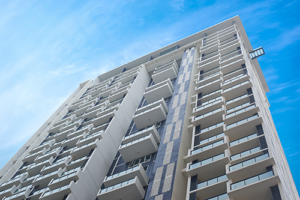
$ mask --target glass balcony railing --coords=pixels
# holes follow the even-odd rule
[[[263,173],[259,175],[246,179],[236,183],[231,184],[231,190],[234,190],[244,186],[246,186],[250,184],[255,183],[268,178],[274,176],[274,175],[273,171],[270,171]]]
[[[108,192],[111,190],[113,190],[129,184],[134,183],[134,180],[136,179],[131,179],[127,181],[126,181],[110,187],[106,188],[101,190],[100,194]]]
[[[76,172],[81,168],[79,167],[72,169],[64,172],[60,175],[63,176],[74,173],[74,172],[78,173]]]
[[[137,166],[132,168],[131,168],[127,170],[121,172],[107,177],[106,180],[110,180],[116,177],[118,177],[122,175],[126,174],[130,172],[135,171],[139,169],[139,166]]]
[[[204,87],[208,85],[211,85],[212,84],[220,81],[220,79],[216,79],[218,80],[215,80],[211,82],[207,83],[197,87],[197,89],[203,88]]]
[[[141,134],[150,130],[154,128],[151,126],[150,127],[136,132],[129,135],[125,137],[124,138],[124,139],[128,139],[140,134]]]
[[[201,60],[204,60],[219,54],[218,51],[218,49],[214,51],[204,55],[205,56],[202,56]]]
[[[153,74],[156,74],[165,70],[168,68],[171,68],[173,66],[173,62],[168,65],[155,70]]]
[[[40,180],[51,176],[57,173],[57,171],[55,171],[48,174],[44,175],[42,175],[40,176],[35,179],[35,181],[39,181]]]
[[[233,99],[227,101],[226,104],[228,104],[239,100],[243,98],[248,97],[248,94],[243,94],[245,95],[242,95]]]
[[[24,159],[29,157],[34,156],[42,152],[39,152],[41,151],[37,152],[32,154],[30,154],[24,157]]]
[[[235,57],[239,55],[241,55],[242,51],[241,53],[241,50],[237,50],[235,51],[222,56],[222,58],[221,62],[223,62],[230,59]]]
[[[225,118],[228,118],[236,115],[244,112],[251,109],[255,108],[256,106],[257,105],[253,104],[249,106],[245,108],[244,108],[232,113],[225,115]]]
[[[215,94],[221,91],[221,89],[217,89],[219,90],[216,90],[207,94],[203,95],[202,98]]]
[[[202,75],[204,75],[215,70],[219,69],[221,67],[218,66],[214,68],[206,71],[205,72],[204,71]]]
[[[258,135],[259,134],[255,133],[250,135],[237,140],[230,142],[229,145],[232,146],[246,141],[257,137]]]
[[[198,153],[212,148],[224,143],[224,140],[221,140],[216,142],[203,147],[194,149],[195,150],[191,151],[191,155],[197,154]]]
[[[69,162],[68,165],[73,165],[71,164],[77,163],[84,160],[88,158],[89,157],[85,156],[83,157]]]
[[[61,177],[57,179],[55,179],[50,183],[53,184],[54,184],[63,180],[65,180],[76,175],[77,172],[73,172],[73,173],[68,174]]]
[[[3,200],[8,200],[16,198],[20,196],[25,195],[25,192],[27,191],[22,191],[24,192],[21,192],[14,194],[11,196],[3,198]]]
[[[241,124],[257,118],[259,117],[258,114],[256,114],[250,117],[234,123],[227,125],[227,129],[234,127]]]
[[[221,74],[220,73],[219,71],[217,72],[216,72],[207,76],[203,77],[203,76],[204,75],[200,75],[200,78],[202,77],[204,78],[203,79],[199,79],[199,82],[210,78]]]
[[[2,191],[0,191],[0,195],[1,195],[10,191],[12,189],[10,188],[7,189]]]
[[[195,109],[195,111],[198,111],[206,108],[219,103],[222,102],[222,97],[218,97],[214,99],[204,103],[200,106]],[[209,103],[210,102],[212,103]]]
[[[152,110],[154,110],[162,106],[160,105],[157,106],[152,108],[145,111],[139,113],[134,116],[136,117],[143,114],[151,111]]]
[[[34,186],[30,185],[25,187],[24,187],[17,189],[16,189],[14,193],[19,193],[20,192],[25,191],[29,188],[32,188]]]
[[[190,165],[189,168],[189,169],[193,169],[200,166],[207,164],[220,159],[225,157],[225,154],[223,153],[221,154],[220,154],[216,156],[206,159]]]
[[[30,169],[44,164],[48,162],[49,162],[49,160],[45,160],[45,161],[35,164],[30,165],[27,169]]]
[[[238,68],[238,69],[231,71],[223,75],[223,77],[227,76],[234,73],[238,71],[242,71],[240,70],[245,69],[247,68]]]
[[[41,175],[39,174],[31,177],[29,177],[25,179],[24,180],[23,182],[29,181],[34,179],[39,176]]]
[[[244,157],[248,155],[252,154],[261,150],[261,149],[258,145],[258,147],[253,148],[242,152],[231,156],[231,158],[230,156],[231,160],[235,160],[239,158]]]
[[[222,107],[220,108],[219,108],[215,110],[209,112],[202,115],[200,115],[194,118],[194,122],[195,121],[199,119],[203,118],[212,114],[222,111]]]
[[[246,84],[250,82],[249,80],[248,80],[244,82],[231,87],[223,90],[223,92],[225,92],[229,91],[238,87]]]
[[[130,145],[137,143],[143,140],[145,140],[151,137],[149,136],[151,135],[146,135],[148,136],[143,137],[128,143],[121,145],[121,148],[123,148]]]
[[[236,76],[226,80],[223,82],[223,85],[233,82],[236,80],[241,79],[247,76],[247,74],[240,74]]]
[[[225,180],[229,180],[228,179],[226,175],[222,175],[222,176],[217,177],[209,180],[207,181],[202,182],[197,184],[197,189],[200,189],[214,184]]]
[[[246,106],[250,105],[250,102],[248,102],[243,104],[242,104],[233,108],[226,110],[227,113],[238,110]]]
[[[213,129],[217,127],[223,126],[224,122],[221,122],[219,123],[203,129],[201,129],[200,133],[203,132]]]
[[[229,197],[227,193],[220,195],[207,199],[205,200],[227,200],[228,199],[229,200]]]
[[[49,190],[49,188],[47,187],[39,190],[34,191],[34,192],[31,196],[43,193],[44,192]]]
[[[251,159],[245,161],[231,166],[229,168],[230,171],[238,170],[239,169],[255,163],[265,159],[269,158],[269,154],[267,153],[262,155],[261,155]]]
[[[206,139],[200,141],[200,145],[204,144],[213,140],[224,137],[225,134],[223,133],[221,133],[219,134]]]
[[[70,185],[65,185],[65,186],[52,190],[46,192],[42,195],[43,197],[51,195],[53,193],[55,193],[68,188],[69,186]]]
[[[45,167],[44,170],[46,170],[59,165],[63,163],[64,163],[65,159],[64,159],[60,161],[58,161],[55,163],[51,165]]]
[[[93,130],[102,126],[104,126],[110,123],[108,122],[101,124],[96,126],[91,129],[92,130]]]

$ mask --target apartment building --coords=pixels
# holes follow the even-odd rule
[[[0,171],[0,199],[7,200],[127,200],[245,200],[295,200],[299,197],[269,110],[269,104],[266,94],[269,90],[256,57],[265,54],[261,48],[253,50],[239,17],[236,16],[112,70],[80,84],[74,92],[26,143]]]

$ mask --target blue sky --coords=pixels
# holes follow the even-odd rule
[[[263,46],[267,54],[258,59],[270,89],[267,95],[271,104],[270,108],[288,161],[298,189],[300,188],[300,171],[296,169],[300,164],[300,151],[298,147],[300,142],[300,125],[299,120],[300,104],[300,71],[298,65],[300,41],[300,1],[249,1],[233,0],[229,2],[223,1],[186,1],[182,0],[120,1],[92,1],[71,0],[61,1],[44,1],[32,0],[22,1],[13,0],[9,1],[0,1],[0,111],[0,135],[2,143],[0,147],[0,167],[2,167],[75,89],[82,82],[141,56],[236,15],[240,15],[253,48]]]

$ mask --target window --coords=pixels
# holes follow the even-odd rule
[[[151,155],[147,155],[143,157],[135,160],[131,162],[130,162],[128,167],[130,168],[140,164],[145,163],[151,160]]]

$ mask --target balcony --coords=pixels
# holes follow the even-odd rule
[[[241,50],[235,50],[233,51],[228,53],[221,56],[221,60],[220,63],[221,65],[225,65],[233,61],[234,60],[240,59],[243,58],[243,54],[242,54]]]
[[[252,85],[251,81],[247,80],[247,81],[240,83],[228,88],[222,90],[222,94],[225,99],[228,100],[226,99],[231,99],[237,96],[241,96],[239,95],[244,94],[246,93],[248,88],[252,87]]]
[[[247,98],[251,95],[245,94],[241,95],[237,97],[234,97],[234,98],[227,101],[226,102],[226,106],[227,110],[229,110],[235,107],[245,103],[249,102],[249,98]]]
[[[79,120],[71,122],[67,125],[61,128],[60,131],[60,132],[64,132],[71,129],[74,129],[74,127],[78,127],[83,121],[83,119],[79,119]]]
[[[231,200],[232,199],[254,200],[253,199],[259,200],[272,199],[272,197],[270,191],[270,187],[275,185],[279,183],[280,181],[278,175],[272,171],[269,171],[246,179],[245,179],[241,181],[230,184],[231,180],[227,185],[228,194]]]
[[[38,152],[44,150],[42,149],[47,149],[51,147],[54,142],[55,144],[55,140],[50,140],[50,141],[43,143],[38,146],[35,147],[31,149],[30,154],[31,152],[31,155]]]
[[[80,107],[74,111],[74,114],[79,115],[84,114],[86,112],[88,108],[92,107],[96,104],[94,103],[92,103],[83,107]]]
[[[57,169],[59,170],[49,173],[50,174],[41,175],[35,178],[33,182],[32,183],[33,186],[38,186],[42,188],[47,187],[52,178],[57,178],[63,173],[63,169],[61,168]]]
[[[62,187],[67,184],[68,184],[72,181],[76,181],[79,180],[79,177],[84,175],[80,175],[83,173],[80,169],[81,168],[76,168],[71,170],[63,172],[60,176],[61,177],[57,177],[53,179],[52,179],[48,185],[48,186],[50,190],[54,190],[58,188]]]
[[[38,200],[44,192],[49,191],[49,189],[50,188],[46,187],[45,188],[33,191],[34,192],[31,192],[29,197],[27,198],[30,200]]]
[[[58,160],[57,160],[51,165],[43,167],[40,173],[42,175],[48,174],[58,170],[60,168],[64,169],[67,166],[71,159],[71,157],[65,157],[67,158],[62,158]]]
[[[126,136],[123,137],[122,142],[124,144],[125,144],[129,143],[138,139],[149,135],[150,134],[152,134],[156,142],[156,143],[160,143],[160,137],[157,130],[155,126],[154,125],[150,127],[142,130],[140,130],[136,132],[130,133],[130,135]]]
[[[101,113],[101,115],[97,115],[99,116],[93,119],[93,123],[95,127],[104,123],[108,121],[115,116],[115,114],[117,110],[115,107],[114,109],[110,109],[108,113],[104,114],[106,113]]]
[[[241,69],[237,69],[239,70],[232,73],[235,73],[233,74],[234,76],[232,77],[228,75],[226,76],[227,80],[226,78],[221,85],[222,89],[226,90],[226,89],[238,84],[246,81],[250,79],[249,75],[245,74],[243,74],[243,70],[244,70],[242,67]],[[232,78],[229,78],[230,77]]]
[[[139,200],[143,199],[145,195],[145,191],[138,177],[133,178],[135,179],[131,179],[123,182],[116,185],[111,186],[107,188],[100,190],[97,196],[99,198],[97,199],[105,200],[120,199],[118,198],[122,197],[122,200]]]
[[[226,171],[228,178],[234,182],[235,182],[244,178],[247,178],[244,176],[249,176],[261,173],[266,169],[266,167],[276,164],[272,156],[271,158],[268,153],[264,153],[264,154],[257,156],[239,163],[233,165],[229,164],[226,167]]]
[[[259,112],[259,107],[257,107],[255,103],[249,104],[251,103],[246,103],[239,106],[238,106],[226,111],[229,111],[228,114],[224,114],[223,116],[223,120],[225,124],[231,124],[239,120],[239,119],[243,119],[248,118]]]
[[[233,141],[228,144],[230,145],[229,149],[232,154],[237,154],[237,153],[245,151],[254,147],[256,147],[260,145],[259,140],[259,138],[265,136],[263,135],[259,135],[256,133],[254,133]],[[244,134],[241,134],[241,136],[244,136]]]
[[[32,175],[35,175],[39,173],[44,166],[48,166],[52,164],[54,160],[54,158],[52,157],[48,160],[44,161],[37,164],[34,163],[30,165],[27,169],[27,172]]]
[[[252,131],[252,133],[256,131],[255,127],[260,124],[262,123],[262,118],[258,115],[260,114],[254,114],[253,116],[249,117],[243,119],[238,121],[231,124],[227,124],[225,129],[224,132],[230,139],[232,141],[237,139],[241,137],[241,135],[240,133],[250,134]]]
[[[152,103],[159,100],[163,98],[167,98],[173,95],[174,88],[172,83],[170,79],[168,79],[154,85],[147,87],[144,93],[144,96],[147,102],[148,103]]]
[[[219,47],[220,49],[220,54],[223,55],[233,51],[237,49],[237,47],[240,47],[240,44],[238,38],[236,36],[232,36],[225,40],[223,40]]]
[[[168,109],[164,99],[162,99],[160,100],[155,102],[147,105],[143,107],[136,110],[136,113],[133,118],[134,122],[138,129],[141,129],[147,126],[149,126],[161,121],[165,120],[167,115]]]
[[[152,75],[152,78],[155,84],[156,84],[167,79],[171,79],[171,80],[176,78],[178,74],[179,68],[175,60],[174,60],[157,67],[156,67]]]
[[[31,163],[32,162],[39,156],[44,155],[48,150],[49,152],[49,147],[48,149],[44,148],[43,150],[36,152],[32,154],[26,155],[22,160],[23,163],[27,162]]]
[[[142,165],[141,164],[137,166],[126,170],[116,174],[114,174],[110,176],[106,176],[103,183],[104,183],[105,187],[110,187],[119,183],[123,182],[127,180],[133,179],[136,177],[138,177],[139,181],[140,181],[142,186],[147,186],[148,184],[149,179]]]
[[[210,42],[206,42],[205,40],[205,44],[207,45],[200,47],[200,54],[208,53],[209,52],[213,52],[217,50],[218,50],[219,41],[216,39]]]
[[[90,143],[76,148],[71,151],[70,154],[71,155],[73,159],[77,159],[82,157],[88,155],[90,151],[96,148],[100,145],[100,140],[96,139],[95,141]]]
[[[205,124],[205,126],[210,126],[217,123],[217,122],[222,121],[222,117],[225,112],[225,106],[223,106],[209,112],[205,113],[201,115],[195,116],[190,117],[191,123],[194,127],[195,126],[202,124],[201,125]]]
[[[79,140],[84,138],[87,134],[85,131],[84,133],[75,137],[68,139],[64,140],[61,145],[63,146],[61,147],[66,147],[70,148],[75,147],[77,143]]]
[[[220,175],[225,174],[225,170],[224,166],[228,163],[229,163],[229,159],[227,155],[224,153],[208,158],[204,160],[191,164],[192,163],[188,163],[186,168],[182,170],[189,176],[193,176],[199,174],[201,174],[201,178],[205,180],[210,178],[211,174]]]
[[[22,200],[27,198],[31,192],[33,188],[31,187],[33,186],[28,186],[26,187],[17,189],[13,194],[14,195],[4,197],[3,200]]]
[[[102,138],[101,133],[102,135],[103,131],[98,131],[100,132],[96,132],[92,134],[86,135],[81,139],[78,140],[76,144],[76,146],[78,146],[79,147],[95,141],[97,139],[101,140]]]
[[[59,188],[53,189],[55,190],[50,190],[46,191],[41,195],[40,199],[47,200],[59,199],[63,199],[63,197],[67,195],[73,191],[71,189],[74,184],[75,184],[73,180],[70,184],[63,186]]]
[[[59,154],[62,149],[63,148],[59,147],[55,149],[49,150],[46,152],[45,153],[45,154],[39,156],[38,155],[34,161],[35,163],[39,163],[45,161],[45,160],[49,160],[50,157],[55,157]]]
[[[218,108],[222,107],[224,104],[224,100],[220,95],[219,97],[212,99],[203,103],[199,106],[193,109],[193,115],[202,115],[206,113],[210,112],[217,109]]]
[[[221,194],[225,192],[225,193],[227,192],[226,187],[226,183],[228,180],[226,175],[222,175],[222,176],[217,177],[197,184],[197,189],[190,192],[191,193],[192,193],[196,192],[197,196],[197,200],[204,200],[212,196],[214,196],[217,194]],[[228,196],[225,198],[228,199]],[[213,198],[210,199],[214,200]],[[217,200],[217,198],[215,199]]]
[[[224,123],[222,122],[218,122],[220,123],[217,123],[213,125],[207,127],[203,127],[200,131],[201,132],[195,132],[195,135],[196,137],[199,133],[201,138],[207,138],[212,137],[223,132]],[[196,128],[193,125],[194,129]]]
[[[6,196],[11,196],[14,192],[14,190],[15,192],[17,188],[14,184],[12,187],[4,190],[0,191],[0,199],[4,199],[2,198]]]
[[[215,80],[202,85],[198,86],[195,87],[195,92],[198,93],[202,92],[203,93],[208,93],[212,91],[218,90],[220,87],[221,83],[221,79],[219,78]]]
[[[223,65],[221,65],[221,72],[225,75],[231,72],[240,68],[241,68],[241,65],[244,64],[245,64],[245,60],[242,58],[237,58],[239,59],[234,59],[231,61]]]
[[[83,156],[83,157],[73,160],[68,163],[68,168],[72,169],[82,166],[84,162],[87,162],[85,161],[89,159],[89,157],[87,156]]]
[[[64,118],[55,122],[54,124],[55,126],[63,123],[67,121],[71,121],[77,116],[74,114],[66,118]]]
[[[14,178],[2,183],[0,186],[1,191],[2,190],[6,190],[13,187],[15,185],[17,186],[24,181],[24,180],[27,176],[27,174],[25,173],[18,175]]]
[[[225,151],[224,150],[228,148],[228,143],[226,138],[221,139],[223,140],[219,140],[214,142],[210,144],[200,145],[194,148],[193,150],[189,149],[188,154],[188,155],[184,157],[185,161],[187,162],[191,162],[194,160],[202,160],[206,158],[208,158],[221,153]]]
[[[103,99],[101,99],[92,107],[88,108],[86,112],[81,116],[84,118],[90,118],[94,116],[98,112],[104,109],[107,104],[108,106],[109,102],[107,99],[107,97]]]
[[[120,154],[121,154],[123,159],[125,162],[126,163],[133,160],[138,158],[155,152],[158,150],[158,146],[156,140],[152,134],[151,132],[149,135],[143,137],[128,143],[121,145],[120,144],[119,150]]]
[[[101,131],[103,130],[104,132],[109,124],[109,121],[106,122],[102,124],[98,124],[100,125],[95,126],[90,130],[90,134]]]
[[[54,127],[49,128],[48,132],[50,133],[51,132],[58,132],[62,126],[65,126],[71,122],[72,121],[67,120],[67,121],[58,125],[52,126]]]
[[[197,81],[196,82],[196,86],[199,87],[206,84],[214,81],[220,79],[221,74],[222,75],[220,71],[219,72],[219,68],[218,66],[216,70],[213,70],[214,73],[208,73],[212,71],[205,72],[204,73],[200,75],[198,73],[198,77],[199,77]]]
[[[84,132],[88,133],[93,127],[93,124],[89,124],[91,125],[87,125],[82,127],[74,132],[69,133],[67,136],[68,139],[70,139],[74,137],[76,137],[83,134]]]
[[[208,62],[204,63],[199,63],[198,61],[198,68],[201,72],[203,69],[204,73],[205,71],[209,71],[215,69],[215,68],[219,68],[219,56],[216,56],[214,59]]]
[[[200,58],[200,60],[199,64],[201,65],[206,64],[212,61],[215,61],[216,59],[220,60],[219,59],[220,54],[219,54],[218,50],[214,50],[216,51],[213,51],[209,53],[206,54]]]

